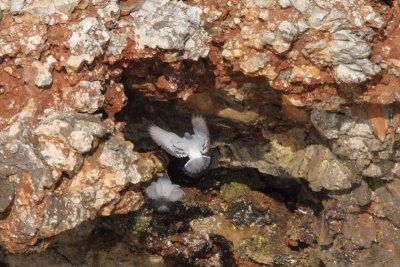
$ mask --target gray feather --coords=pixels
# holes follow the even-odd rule
[[[187,145],[186,144],[186,140],[176,135],[175,133],[169,132],[155,125],[151,125],[149,128],[149,133],[153,140],[171,155],[177,157],[184,157],[188,156],[186,149]]]
[[[202,153],[206,153],[209,149],[210,143],[209,135],[209,131],[206,123],[203,117],[199,115],[193,115],[192,118],[192,124],[195,135],[193,136],[195,136],[194,140],[200,144],[201,150]]]
[[[205,121],[203,117],[199,115],[193,115],[192,118],[192,124],[194,131],[196,135],[202,135],[208,137],[209,137],[209,131]]]
[[[155,203],[154,205],[157,210],[157,211],[162,212],[169,212],[170,208],[171,205],[167,204],[169,203]]]
[[[187,174],[191,175],[195,175],[203,171],[209,166],[211,159],[203,154],[207,153],[210,147],[210,140],[208,127],[203,117],[199,115],[193,115],[192,117],[193,135],[185,133],[184,137],[180,137],[174,133],[165,130],[155,125],[151,125],[149,128],[149,133],[153,140],[170,154],[176,157],[189,157],[190,159],[186,164],[184,168]],[[179,200],[181,191],[179,186],[173,190],[171,189],[172,194],[167,197],[174,199],[174,197]],[[164,191],[153,194],[162,195]],[[160,185],[158,188],[160,190],[164,188]]]
[[[156,181],[158,182],[152,182],[150,186],[145,189],[145,192],[148,197],[154,200],[160,201],[171,202],[175,202],[181,199],[185,194],[183,190],[181,189],[179,185],[173,184],[172,183],[167,173],[165,172],[163,177],[161,177]]]

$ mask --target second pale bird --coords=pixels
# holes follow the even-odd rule
[[[145,192],[148,197],[152,200],[152,204],[155,209],[161,212],[168,212],[172,207],[173,203],[180,200],[186,193],[181,189],[179,185],[172,183],[166,171],[163,176],[158,179],[157,182],[152,182],[150,186],[146,188]]]
[[[180,137],[173,132],[169,132],[155,125],[151,125],[149,128],[149,133],[153,140],[170,154],[175,157],[181,158],[185,157],[189,157],[189,161],[185,164],[184,169],[187,174],[193,176],[198,174],[207,168],[211,161],[210,157],[203,155],[208,152],[210,145],[209,130],[203,117],[198,115],[192,115],[192,123],[194,134],[185,133],[183,137]]]

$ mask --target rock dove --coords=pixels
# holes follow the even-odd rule
[[[207,168],[211,161],[210,157],[204,155],[209,149],[210,143],[208,127],[203,117],[198,115],[192,115],[192,124],[194,133],[193,135],[186,132],[183,137],[180,137],[174,133],[166,131],[155,125],[151,125],[149,128],[149,133],[153,140],[170,154],[175,157],[181,158],[184,157],[189,157],[189,161],[185,164],[184,169],[187,174],[191,176],[195,176]]]
[[[152,203],[156,210],[163,212],[168,212],[170,209],[173,203],[181,199],[186,193],[181,189],[179,185],[172,183],[166,171],[163,176],[158,179],[157,182],[152,182],[150,186],[145,189],[146,194],[151,200],[152,198]]]

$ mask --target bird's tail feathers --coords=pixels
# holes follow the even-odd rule
[[[187,162],[184,167],[185,172],[190,176],[195,176],[206,169],[210,164],[211,162],[211,158],[207,156],[203,156],[201,157],[192,159]]]

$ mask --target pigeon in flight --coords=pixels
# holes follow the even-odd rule
[[[195,176],[207,168],[211,161],[210,157],[203,155],[208,152],[210,145],[209,132],[205,121],[203,117],[198,115],[193,115],[191,120],[193,128],[194,134],[185,133],[183,137],[180,137],[173,132],[169,132],[153,124],[149,128],[149,133],[153,140],[171,155],[178,158],[189,157],[189,161],[185,164],[184,169],[187,174],[191,176]]]
[[[163,212],[168,212],[172,206],[172,203],[177,201],[181,199],[186,193],[181,189],[179,185],[172,183],[166,171],[163,176],[158,179],[157,182],[152,182],[150,186],[145,189],[146,194],[151,200],[152,198],[152,203],[156,210]]]

